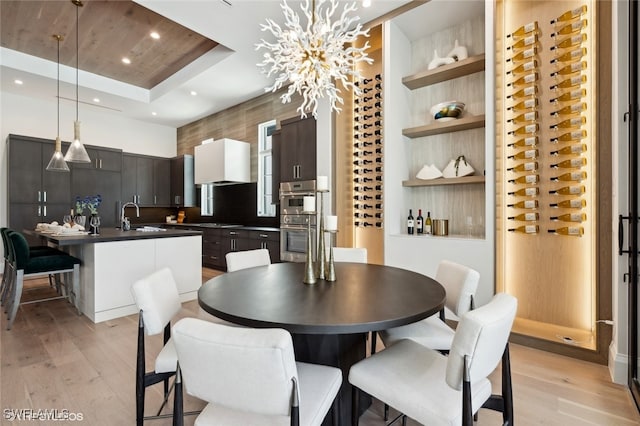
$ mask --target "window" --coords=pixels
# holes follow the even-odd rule
[[[276,120],[258,124],[258,167],[257,208],[257,216],[262,217],[268,216],[273,218],[276,214],[276,209],[272,201],[274,194],[272,194],[272,134],[276,129]],[[276,198],[279,195],[275,194]]]

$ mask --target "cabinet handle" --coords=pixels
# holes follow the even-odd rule
[[[157,204],[157,197],[158,196],[154,195],[154,204],[153,202],[154,205]]]
[[[234,231],[230,231],[229,235],[236,235],[238,234]]]
[[[102,159],[99,159],[99,167],[101,170],[103,166],[102,165]]]
[[[268,238],[268,235],[264,234],[260,234],[258,235],[262,238]]]
[[[48,216],[47,215],[47,206],[45,206],[47,205],[43,206],[44,212],[44,217]]]
[[[40,206],[38,206],[38,211],[37,216],[40,217],[42,216],[42,207]]]
[[[181,197],[178,195],[174,197],[174,200],[175,204],[180,205],[180,203]]]
[[[37,197],[37,201],[40,202],[41,202],[41,191],[37,191],[38,196]]]
[[[43,202],[47,202],[47,192],[45,191],[43,191]]]

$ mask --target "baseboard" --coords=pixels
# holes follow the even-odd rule
[[[613,382],[617,384],[626,385],[628,380],[628,355],[624,354],[617,353],[617,346],[613,341],[609,347],[609,351],[608,364],[610,375]]]

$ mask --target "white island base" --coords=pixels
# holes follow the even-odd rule
[[[138,312],[131,291],[132,283],[164,267],[169,267],[175,279],[182,302],[196,299],[198,290],[202,283],[201,257],[202,253],[201,236],[182,236],[171,238],[159,238],[106,242],[100,242],[69,247],[70,253],[82,259],[81,273],[80,310],[95,323],[133,314]]]

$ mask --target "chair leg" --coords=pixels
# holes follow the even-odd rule
[[[176,376],[174,384],[174,398],[173,421],[173,426],[183,426],[184,422],[183,399],[183,390],[181,378],[181,373],[180,368],[178,363],[176,371]]]
[[[24,270],[19,270],[16,275],[14,287],[13,292],[12,304],[9,311],[8,322],[7,330],[10,330],[17,314],[17,311],[19,307],[23,286],[23,278]]]
[[[383,419],[385,422],[388,421],[389,415],[389,405],[385,403],[384,404],[384,408]]]
[[[145,388],[144,378],[145,374],[144,338],[144,325],[142,317],[142,312],[139,312],[139,319],[138,338],[137,351],[136,374],[136,426],[143,426],[144,412]]]
[[[335,426],[339,426],[340,403],[339,398],[340,397],[336,396],[333,401],[331,410],[332,412],[332,425]]]
[[[371,331],[371,355],[375,354],[376,353],[376,349],[377,333],[376,331]]]
[[[514,422],[513,414],[513,407],[512,384],[510,366],[509,344],[507,342],[502,359],[502,395],[504,403],[503,419],[504,425],[513,426]]]
[[[352,386],[352,426],[358,426],[359,420],[359,390],[356,386]]]

